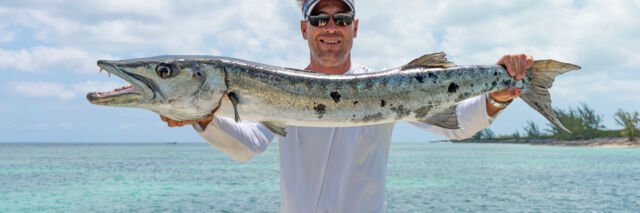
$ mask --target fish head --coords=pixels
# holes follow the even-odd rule
[[[123,60],[98,60],[98,66],[102,69],[123,79],[132,85],[105,92],[92,92],[87,95],[87,99],[93,104],[109,106],[141,108],[150,110],[168,118],[179,121],[190,120],[198,120],[208,117],[218,108],[227,88],[224,68],[219,66],[211,60],[197,57],[184,57],[161,56],[157,57]]]

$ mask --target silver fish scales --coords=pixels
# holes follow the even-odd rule
[[[455,111],[457,103],[468,98],[515,86],[523,89],[522,99],[554,124],[567,131],[553,114],[548,89],[557,75],[581,68],[575,65],[549,60],[535,61],[533,67],[527,71],[527,77],[519,81],[512,78],[502,66],[495,65],[481,66],[456,66],[446,60],[444,53],[436,53],[423,56],[402,67],[380,72],[350,75],[330,75],[261,64],[230,58],[206,56],[162,56],[149,58],[98,62],[100,67],[132,83],[130,89],[100,93],[90,93],[86,96],[92,103],[101,105],[144,108],[175,120],[196,120],[205,118],[213,114],[260,122],[277,134],[286,135],[285,125],[333,127],[367,125],[403,121],[418,121],[452,129],[459,128]]]

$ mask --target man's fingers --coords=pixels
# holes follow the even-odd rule
[[[520,80],[524,78],[525,78],[527,66],[526,65],[526,55],[524,54],[520,54],[519,57],[519,65],[520,69],[519,78],[516,80]]]
[[[510,76],[512,77],[516,77],[516,74],[515,65],[512,57],[507,57],[506,61],[505,59],[506,64],[505,65]]]
[[[505,65],[505,60],[507,56],[507,55],[503,56],[497,61],[499,62],[496,62],[496,65]]]
[[[167,118],[163,116],[160,116],[161,120],[165,122],[168,122]]]
[[[498,91],[492,93],[492,98],[494,98],[494,100],[502,102],[507,102],[518,97],[522,92],[523,91],[519,88],[515,87],[511,87]]]
[[[189,125],[195,123],[195,121],[181,121],[177,123],[178,127],[182,127],[186,125]]]
[[[526,78],[526,71],[534,64],[533,57],[530,55],[524,54],[507,54],[500,58],[496,64],[505,66],[507,71],[510,76],[517,80],[520,80]]]
[[[519,57],[518,55],[514,55],[514,57],[512,59],[513,64],[514,68],[515,75],[513,77],[517,80],[521,80],[518,78],[520,78],[522,71],[522,66],[521,68],[520,63]]]

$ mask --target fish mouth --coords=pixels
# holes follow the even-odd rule
[[[120,61],[99,60],[97,64],[101,71],[104,70],[121,78],[131,84],[131,85],[121,87],[110,91],[100,92],[91,92],[87,94],[87,100],[93,104],[111,106],[130,106],[137,105],[148,102],[155,97],[154,89],[157,88],[153,82],[149,79],[140,75],[125,71],[119,68],[118,63]]]

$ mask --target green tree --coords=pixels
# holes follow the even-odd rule
[[[495,138],[495,134],[490,129],[486,128],[478,132],[473,136],[470,139],[477,141],[482,140],[491,140]]]
[[[630,139],[628,140],[633,140],[636,138],[634,137],[638,135],[638,129],[640,121],[640,116],[638,112],[636,111],[632,113],[633,112],[626,112],[621,109],[619,109],[615,114],[614,118],[616,122],[617,123],[624,128],[623,133]]]
[[[564,125],[568,129],[573,133],[569,134],[549,123],[549,131],[554,138],[567,140],[572,139],[591,139],[599,137],[602,135],[602,131],[605,127],[602,123],[602,115],[597,115],[594,110],[590,108],[583,102],[580,107],[574,109],[572,108],[566,111],[558,108],[553,109],[556,116]]]
[[[582,138],[586,139],[590,139],[599,137],[601,135],[601,131],[606,127],[602,123],[602,115],[596,115],[595,111],[587,106],[585,103],[582,103],[582,107],[577,109],[579,115],[582,122],[583,132]]]
[[[532,139],[539,138],[543,135],[542,134],[540,130],[536,124],[532,121],[527,121],[527,127],[526,125],[523,129],[525,133],[525,137],[528,139]]]

